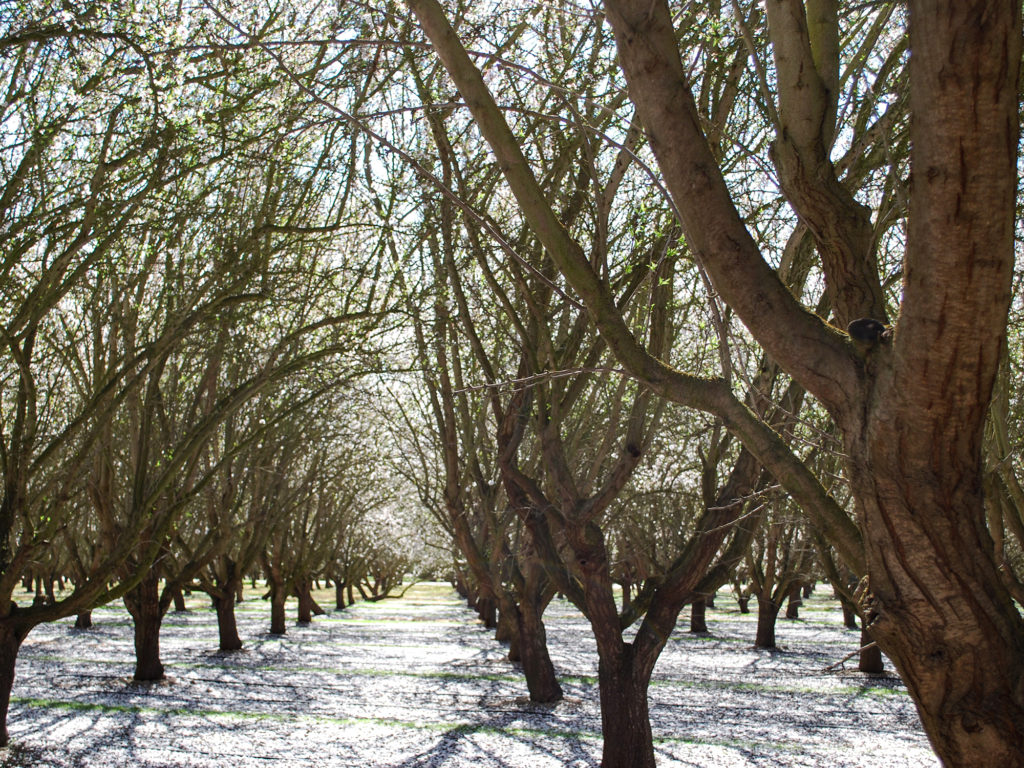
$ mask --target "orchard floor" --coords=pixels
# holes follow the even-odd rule
[[[555,707],[529,704],[520,672],[506,660],[502,648],[446,585],[415,585],[402,600],[363,603],[318,618],[309,626],[289,625],[285,637],[268,636],[269,606],[251,598],[237,606],[244,651],[228,654],[217,652],[216,618],[203,599],[191,598],[188,612],[168,614],[162,635],[162,655],[169,678],[160,684],[134,684],[131,622],[120,604],[94,611],[94,629],[75,631],[70,620],[35,629],[22,646],[8,722],[13,746],[0,750],[0,767],[79,766],[97,768],[120,766],[230,768],[333,766],[351,768],[526,768],[599,766],[601,747],[595,652],[587,623],[571,605],[556,601],[546,615],[552,656],[567,698]],[[659,661],[649,693],[659,766],[937,767],[905,689],[894,676],[867,677],[856,672],[855,660],[836,672],[823,671],[856,648],[859,632],[842,629],[839,607],[820,590],[801,611],[801,621],[778,621],[779,653],[752,650],[755,616],[741,615],[724,591],[708,614],[709,636],[690,635],[683,621]]]

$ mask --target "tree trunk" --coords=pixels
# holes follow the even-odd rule
[[[271,619],[270,634],[283,636],[286,632],[286,624],[285,605],[287,597],[279,569],[270,568],[267,577],[270,594],[271,610]]]
[[[74,628],[80,630],[90,629],[93,625],[91,613],[91,609],[90,610],[82,611],[77,614]]]
[[[716,593],[712,593],[706,597],[704,601],[705,607],[713,609],[716,607],[715,604]]]
[[[277,635],[282,635],[286,634],[286,624],[285,599],[283,595],[271,595],[271,619],[270,634]]]
[[[773,650],[777,648],[775,634],[776,621],[782,604],[772,601],[771,596],[764,596],[758,595],[758,619],[755,642],[756,648]]]
[[[496,601],[490,598],[480,597],[476,602],[476,610],[486,629],[496,629],[497,625],[497,610]]]
[[[235,609],[235,588],[229,584],[221,595],[212,597],[217,616],[219,636],[219,648],[223,651],[233,651],[241,649],[243,645],[238,633]]]
[[[240,603],[244,601],[244,582],[240,577],[237,581],[235,599],[236,603]]]
[[[924,727],[939,757],[949,766],[1024,766],[1024,653],[1024,626],[994,562],[981,499],[979,475],[960,466],[958,487],[937,487],[927,474],[887,476],[875,462],[872,482],[877,495],[863,506],[872,536],[868,538],[871,609],[879,617],[871,623],[871,635],[895,666],[913,696]],[[910,462],[911,431],[895,440],[903,446],[899,461]],[[922,453],[932,454],[931,444],[918,447]],[[892,539],[887,531],[902,532]],[[858,472],[858,486],[865,480]]]
[[[749,604],[750,596],[738,596],[737,599],[739,610],[741,614],[749,614]]]
[[[602,723],[603,747],[601,768],[656,768],[647,694],[648,678],[637,678],[630,663],[631,646],[625,643],[625,651],[615,655],[620,658],[610,661],[603,654],[599,662],[599,686]]]
[[[499,605],[497,625],[495,636],[495,640],[500,643],[509,643],[518,630],[515,617],[509,610],[503,609]]]
[[[850,629],[857,629],[858,627],[856,611],[850,603],[844,599],[840,598],[840,600],[845,628]]]
[[[873,640],[866,626],[862,626],[860,637],[861,650],[859,656],[858,670],[862,672],[879,674],[885,672],[882,652],[878,645]]]
[[[9,736],[7,728],[7,717],[15,673],[17,655],[21,645],[31,628],[23,626],[7,620],[0,620],[0,747],[6,747],[9,742]]]
[[[159,583],[156,574],[146,576],[135,588],[125,595],[124,601],[132,617],[134,625],[134,640],[136,655],[136,665],[133,678],[138,681],[157,681],[165,678],[164,668],[160,659],[159,637],[163,614],[160,604]]]
[[[312,620],[314,602],[311,593],[312,582],[308,579],[300,579],[296,584],[295,593],[298,599],[297,620],[299,624],[310,624]]]
[[[789,592],[786,614],[785,615],[786,619],[794,620],[799,618],[799,608],[802,604],[802,586],[798,583],[792,586]]]
[[[335,580],[335,592],[336,610],[343,610],[346,608],[345,595],[345,586],[342,582]]]
[[[180,588],[174,590],[172,594],[173,603],[175,612],[186,612],[187,608],[184,595]]]
[[[546,641],[546,631],[542,617],[543,609],[525,600],[518,613],[518,647],[531,701],[541,703],[550,703],[560,701],[563,697],[563,692],[557,679]]]
[[[707,605],[704,599],[695,599],[691,605],[690,626],[690,632],[697,634],[708,634],[708,629],[706,619],[706,609]]]

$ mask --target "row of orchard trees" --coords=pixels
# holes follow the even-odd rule
[[[767,594],[780,548],[795,513],[830,579],[845,595],[906,681],[936,751],[949,765],[1021,764],[1024,626],[1020,611],[1024,496],[1020,484],[1020,278],[1014,271],[1021,3],[849,3],[838,0],[786,0],[685,3],[615,0],[589,6],[489,3],[231,4],[211,0],[180,6],[28,2],[8,11],[0,43],[5,140],[2,148],[3,308],[0,606],[32,564],[74,551],[75,589],[55,605],[0,610],[0,691],[8,691],[17,647],[32,625],[123,594],[139,616],[160,612],[155,579],[206,578],[214,597],[230,594],[231,566],[261,550],[277,598],[291,590],[282,564],[302,549],[229,546],[224,531],[266,529],[249,515],[283,515],[297,543],[312,535],[303,515],[371,480],[362,441],[400,448],[402,472],[459,551],[487,616],[498,615],[539,701],[561,696],[544,640],[543,607],[561,591],[589,618],[597,642],[607,767],[654,764],[646,687],[679,613],[747,566]],[[369,371],[422,371],[418,388],[393,375],[376,383],[355,427],[345,417],[360,401],[348,394]],[[297,445],[275,442],[276,430],[302,424]],[[384,411],[388,441],[367,427]],[[616,603],[612,585],[627,584],[628,604]]]
[[[426,490],[437,517],[458,544],[486,610],[497,604],[536,700],[561,696],[544,645],[543,606],[559,590],[589,618],[598,648],[605,766],[654,765],[645,689],[681,607],[714,590],[742,560],[778,560],[786,506],[803,514],[806,534],[833,580],[853,604],[906,682],[936,751],[947,765],[1022,764],[1024,636],[1020,550],[1024,535],[1014,412],[1019,409],[1020,272],[1015,272],[1021,16],[1020,3],[850,4],[826,0],[683,4],[622,0],[582,9],[409,0],[405,81],[422,106],[422,120],[407,135],[425,178],[423,226],[409,248],[436,278],[436,305],[415,329],[426,376],[423,398],[443,482]],[[635,518],[672,521],[655,557],[639,557]],[[617,606],[611,590],[622,569],[642,586],[628,605]],[[674,414],[654,393],[706,415]],[[775,591],[764,569],[754,574],[763,593]]]
[[[364,518],[389,500],[377,442],[362,405],[369,376],[384,369],[380,349],[395,329],[392,273],[381,271],[379,238],[360,202],[365,182],[353,163],[366,144],[343,124],[326,125],[322,103],[248,53],[214,8],[184,16],[163,3],[119,4],[29,2],[4,5],[0,26],[0,411],[0,724],[5,720],[18,647],[34,626],[122,597],[134,617],[139,679],[160,677],[159,624],[175,590],[198,581],[217,605],[225,648],[239,645],[230,612],[238,581],[257,566],[268,572],[275,610],[317,570],[334,566],[332,577],[347,584],[343,547],[360,536]],[[354,68],[338,68],[323,47],[295,50],[290,60],[339,99],[364,99],[367,85]],[[12,594],[27,573],[67,576],[71,586],[54,599],[18,607]],[[309,20],[293,17],[266,20],[280,32]]]

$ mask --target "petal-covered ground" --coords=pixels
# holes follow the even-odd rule
[[[599,766],[601,746],[595,650],[586,621],[570,604],[556,601],[545,614],[552,656],[567,698],[556,706],[530,705],[520,671],[505,658],[505,650],[446,585],[416,585],[403,599],[361,604],[316,618],[310,626],[290,625],[284,637],[269,636],[269,605],[254,597],[238,605],[239,629],[247,648],[237,653],[217,653],[216,616],[198,596],[189,601],[189,612],[168,614],[160,641],[169,679],[158,684],[134,684],[132,623],[121,606],[95,610],[93,630],[74,631],[71,619],[33,630],[20,652],[8,723],[13,746],[0,751],[0,767],[78,766],[221,767],[539,768],[543,766]],[[752,650],[756,616],[739,614],[733,602],[720,595],[718,609],[708,611],[709,636],[698,636],[678,627],[660,660],[649,692],[659,766],[871,766],[875,768],[937,766],[906,690],[896,677],[857,674],[855,660],[839,671],[824,671],[856,648],[860,633],[843,629],[838,605],[820,592],[803,606],[800,621],[778,621],[779,653]]]

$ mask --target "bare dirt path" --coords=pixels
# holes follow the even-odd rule
[[[190,601],[190,612],[168,615],[162,636],[163,659],[170,679],[157,685],[134,684],[131,621],[119,604],[95,611],[93,630],[75,631],[70,620],[34,630],[20,653],[9,721],[12,746],[0,752],[0,768],[149,766],[220,768],[339,766],[357,768],[527,768],[599,765],[601,743],[594,647],[585,621],[571,605],[555,602],[546,615],[553,658],[567,698],[555,707],[529,705],[520,673],[504,657],[504,651],[446,585],[416,585],[404,599],[360,604],[316,619],[311,626],[290,625],[284,638],[268,636],[269,606],[257,598],[238,605],[240,631],[247,649],[233,654],[218,654],[215,615],[198,596]],[[741,615],[723,595],[708,616],[710,636],[695,636],[678,628],[658,665],[651,689],[651,710],[660,766],[823,766],[929,768],[937,766],[903,686],[893,677],[868,678],[851,670],[829,673],[822,670],[855,648],[860,633],[842,629],[838,605],[819,594],[806,604],[800,621],[779,621],[780,654],[752,650],[755,618]]]

